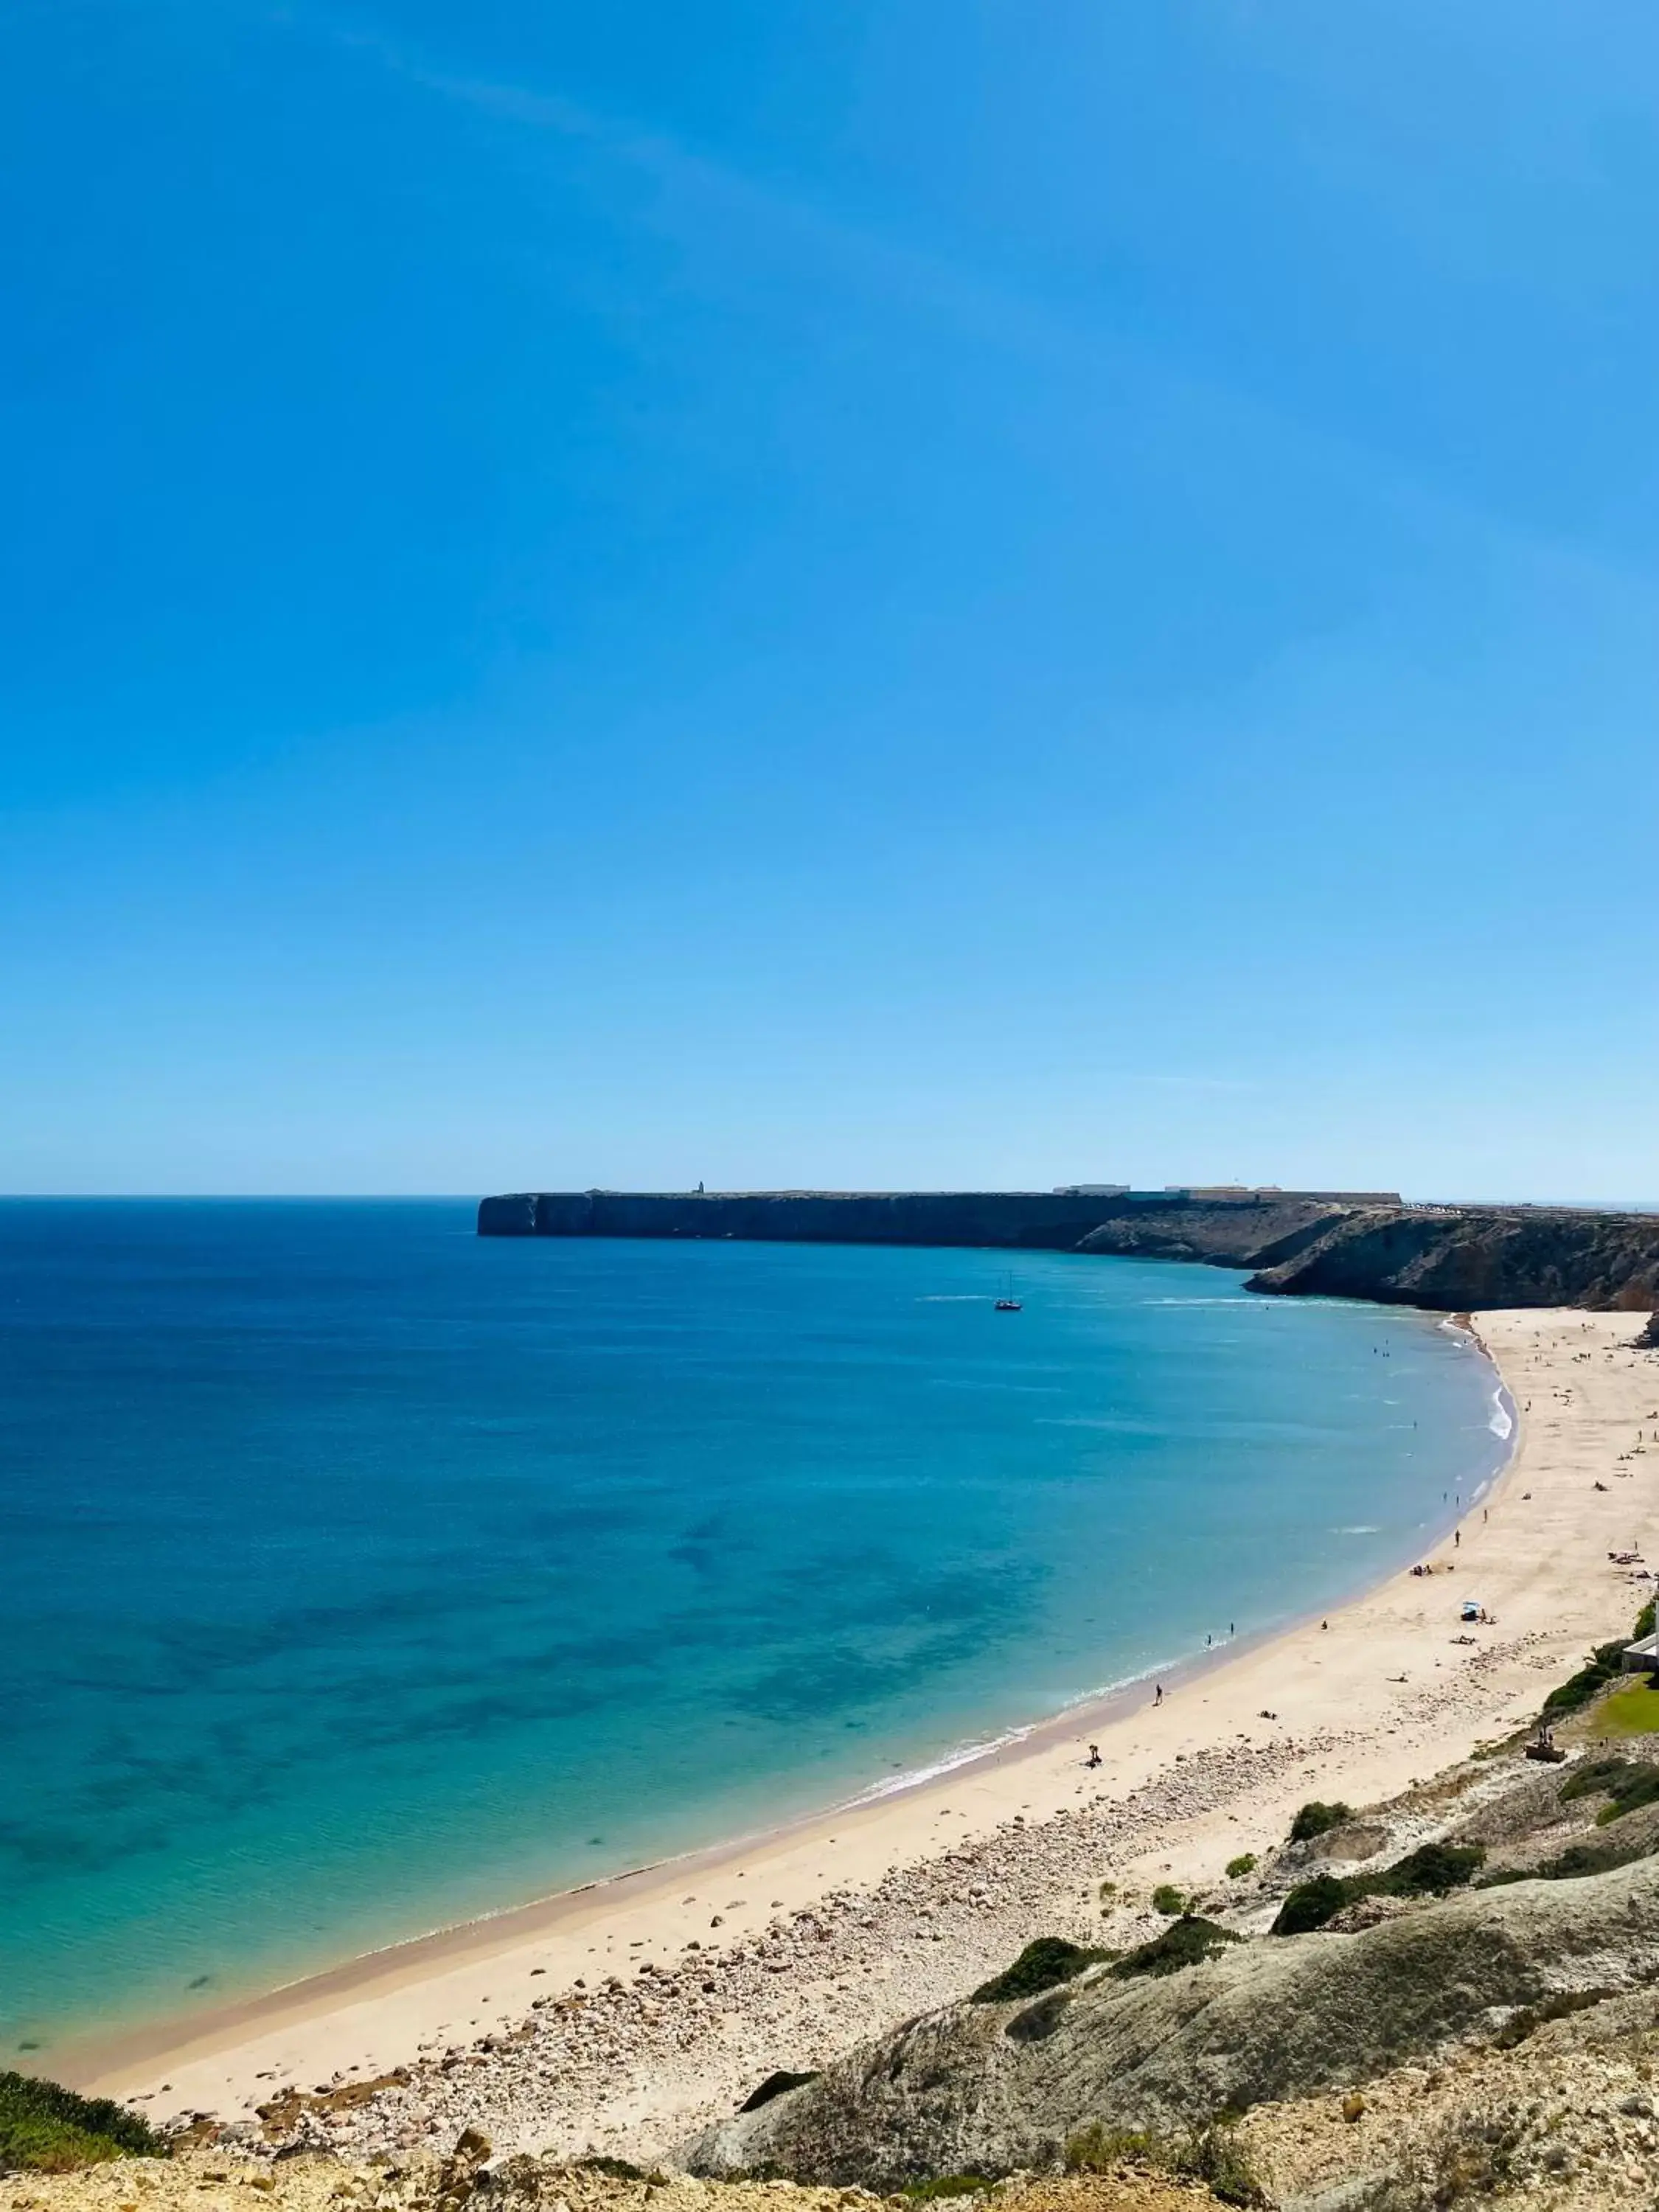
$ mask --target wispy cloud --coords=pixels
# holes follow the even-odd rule
[[[797,278],[808,269],[821,289],[831,279],[878,292],[912,314],[948,321],[963,337],[1013,354],[1031,367],[1088,379],[1104,431],[1121,438],[1127,407],[1186,410],[1196,446],[1206,441],[1284,453],[1357,497],[1384,501],[1421,528],[1461,532],[1492,553],[1649,598],[1652,580],[1581,545],[1516,523],[1429,480],[1400,456],[1290,413],[1249,389],[1101,319],[1082,319],[953,256],[852,220],[778,183],[691,148],[674,134],[592,107],[562,93],[444,68],[410,45],[362,21],[286,9],[272,19],[330,40],[437,97],[516,127],[593,149],[656,186],[655,222],[689,252],[717,251],[722,270],[749,255],[786,265]]]

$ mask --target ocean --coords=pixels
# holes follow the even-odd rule
[[[0,1204],[0,1530],[7,1625],[0,1729],[0,2057],[49,2070],[54,2045],[224,2003],[364,1950],[894,1783],[1106,1686],[1334,1601],[1423,1549],[1503,1459],[1492,1372],[1460,1334],[1410,1311],[1254,1297],[1222,1270],[1057,1255],[757,1244],[477,1239],[471,1202],[40,1202]],[[993,1310],[1011,1265],[1023,1312]]]

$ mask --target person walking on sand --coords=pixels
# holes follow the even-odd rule
[[[1164,1694],[1161,1684],[1155,1684],[1154,1707],[1162,1704]]]

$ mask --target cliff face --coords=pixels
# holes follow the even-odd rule
[[[1105,1200],[1049,1193],[849,1193],[803,1192],[642,1194],[596,1192],[526,1194],[483,1200],[479,1210],[480,1235],[577,1236],[879,1243],[1072,1249],[1099,1223]]]
[[[603,1237],[884,1243],[1043,1249],[1188,1261],[1255,1271],[1249,1287],[1273,1294],[1339,1296],[1454,1311],[1485,1307],[1559,1305],[1638,1311],[1659,1307],[1659,1216],[1499,1207],[1414,1209],[1322,1193],[1127,1197],[1069,1193],[523,1193],[483,1200],[478,1210],[480,1236]]]
[[[1287,1261],[1350,1218],[1355,1209],[1325,1199],[1286,1197],[1244,1205],[1226,1201],[1163,1206],[1143,1204],[1118,1207],[1077,1245],[1077,1250],[1089,1254],[1194,1261],[1223,1267],[1262,1268]]]
[[[478,1233],[496,1236],[588,1236],[866,1243],[1052,1249],[1206,1261],[1227,1267],[1263,1267],[1288,1256],[1353,1210],[1320,1194],[1206,1200],[1176,1194],[1139,1199],[1060,1193],[764,1193],[635,1194],[597,1192],[519,1194],[483,1200],[479,1208]]]
[[[1299,1252],[1269,1265],[1251,1279],[1250,1288],[1274,1293],[1345,1296],[1449,1310],[1509,1306],[1574,1305],[1593,1309],[1639,1310],[1659,1303],[1659,1216],[1589,1213],[1539,1208],[1401,1209],[1360,1212],[1332,1224]]]

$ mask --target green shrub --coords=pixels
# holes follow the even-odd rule
[[[1139,2165],[1206,2185],[1222,2203],[1245,2208],[1267,2206],[1269,2201],[1231,2128],[1220,2120],[1191,2130],[1185,2137],[1167,2137],[1140,2130],[1108,2130],[1097,2122],[1073,2136],[1066,2144],[1065,2164],[1069,2173],[1103,2173],[1126,2164]]]
[[[1159,1885],[1153,1890],[1151,1901],[1154,1911],[1171,1917],[1180,1916],[1185,1910],[1186,1901],[1180,1891],[1173,1884],[1164,1883]]]
[[[0,2071],[0,2172],[23,2170],[58,2172],[129,2155],[163,2156],[169,2147],[143,2118],[110,2099],[87,2100],[52,2081]]]
[[[1113,1978],[1162,1977],[1203,1962],[1223,1947],[1241,1942],[1240,1936],[1211,1921],[1185,1913],[1152,1941],[1124,1954],[1108,1969]]]
[[[944,2176],[906,2185],[900,2192],[903,2198],[913,2203],[925,2203],[939,2200],[966,2197],[983,2193],[994,2186],[994,2182],[986,2177],[974,2173],[961,2173]]]
[[[1653,1634],[1658,1623],[1656,1620],[1656,1601],[1650,1598],[1638,1613],[1632,1632],[1632,1641],[1640,1641]]]
[[[1475,1886],[1483,1889],[1530,1880],[1568,1880],[1589,1877],[1612,1870],[1655,1855],[1652,1844],[1623,1844],[1612,1840],[1602,1843],[1577,1843],[1568,1846],[1557,1857],[1528,1869],[1503,1869],[1484,1878]]]
[[[1607,1683],[1623,1672],[1621,1662],[1627,1644],[1622,1639],[1597,1647],[1586,1664],[1545,1698],[1542,1711],[1547,1716],[1577,1711],[1592,1702]]]
[[[998,2003],[1036,1996],[1072,1978],[1103,1955],[1100,1951],[1081,1948],[1059,1937],[1042,1937],[1030,1942],[1009,1968],[971,1992],[971,2002]]]
[[[1322,1874],[1291,1889],[1272,1925],[1270,1934],[1276,1936],[1290,1936],[1311,1931],[1325,1925],[1349,1900],[1346,1883],[1330,1874]]]
[[[667,2177],[659,2171],[644,2169],[624,2159],[606,2154],[592,2154],[574,2161],[576,2170],[596,2172],[614,2179],[646,2182],[657,2185],[665,2185]]]
[[[1269,1932],[1277,1936],[1309,1932],[1327,1924],[1346,1905],[1371,1894],[1410,1897],[1440,1895],[1468,1884],[1486,1857],[1483,1846],[1458,1846],[1436,1842],[1424,1844],[1392,1866],[1376,1874],[1340,1878],[1324,1873],[1290,1891]]]
[[[1233,1880],[1241,1879],[1255,1870],[1258,1863],[1255,1853],[1246,1852],[1229,1861],[1226,1865],[1225,1873],[1228,1878]]]
[[[1294,1816],[1290,1832],[1290,1840],[1293,1842],[1310,1841],[1342,1825],[1352,1818],[1352,1810],[1345,1802],[1338,1802],[1328,1804],[1319,1801],[1312,1801],[1304,1805]]]
[[[1064,2155],[1066,2171],[1074,2173],[1100,2173],[1123,2163],[1154,2163],[1161,2148],[1158,2139],[1143,2130],[1107,2130],[1096,2121],[1072,2136],[1066,2142]]]
[[[1468,1883],[1486,1856],[1482,1845],[1459,1846],[1434,1842],[1424,1844],[1378,1875],[1354,1877],[1351,1885],[1353,1895],[1385,1894],[1401,1896],[1441,1895]]]
[[[1559,1792],[1563,1803],[1591,1794],[1606,1794],[1611,1802],[1597,1815],[1598,1825],[1605,1825],[1644,1805],[1659,1802],[1659,1765],[1645,1762],[1632,1762],[1615,1757],[1589,1763],[1577,1768]]]

